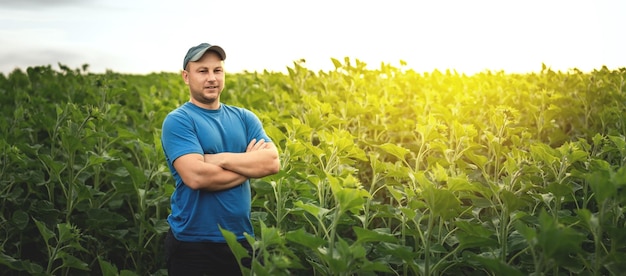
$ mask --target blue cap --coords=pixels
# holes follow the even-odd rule
[[[221,47],[216,45],[212,45],[208,43],[202,43],[189,49],[184,59],[183,68],[184,69],[186,69],[188,62],[192,61],[196,61],[200,59],[204,54],[206,51],[210,50],[215,52],[220,56],[222,60],[225,60],[226,56],[225,52]]]

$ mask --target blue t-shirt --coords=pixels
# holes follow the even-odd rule
[[[212,192],[200,190],[194,190],[185,185],[173,165],[174,160],[183,155],[192,153],[205,154],[211,154],[225,152],[233,152],[238,153],[245,152],[248,144],[253,139],[270,141],[264,130],[260,121],[257,116],[247,109],[221,104],[218,110],[208,110],[187,102],[167,115],[163,123],[161,140],[167,163],[175,181],[175,190],[171,197],[171,213],[168,217],[169,226],[177,240],[195,242],[199,241],[226,242],[217,225],[234,233],[238,239],[245,239],[244,232],[253,235],[253,230],[250,219],[251,205],[251,193],[249,179],[240,185],[227,190]]]

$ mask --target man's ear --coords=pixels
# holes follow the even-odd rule
[[[181,75],[183,79],[186,84],[189,84],[188,73],[188,71],[184,70],[181,73]]]

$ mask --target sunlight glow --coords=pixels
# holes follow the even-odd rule
[[[129,1],[95,1],[43,6],[29,0],[0,7],[0,72],[8,72],[17,67],[62,63],[75,67],[87,63],[94,72],[110,69],[121,72],[143,73],[165,71],[178,72],[181,56],[190,47],[204,41],[223,46],[229,54],[228,69],[232,71],[284,71],[302,58],[311,70],[333,70],[331,58],[342,59],[348,57],[360,60],[377,69],[381,63],[399,64],[401,60],[417,71],[453,69],[467,74],[485,70],[515,72],[539,71],[543,63],[557,70],[576,68],[586,71],[606,66],[613,68],[626,66],[625,43],[621,38],[621,17],[626,11],[626,3],[606,0],[596,1],[499,1],[491,0],[469,1],[389,1],[384,3],[377,1],[251,1],[247,0],[212,2],[196,0],[186,0],[175,3],[143,0]]]

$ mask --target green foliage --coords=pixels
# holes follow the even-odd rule
[[[332,59],[336,70],[315,72],[306,69],[304,61],[295,62],[287,74],[264,72],[229,75],[222,100],[227,103],[246,107],[258,114],[281,154],[282,169],[278,174],[252,181],[255,236],[246,235],[255,252],[249,257],[230,232],[222,232],[238,258],[251,257],[253,267],[243,269],[244,275],[617,275],[626,269],[626,219],[624,215],[626,200],[626,69],[610,70],[555,72],[544,66],[540,73],[510,74],[488,71],[468,76],[449,71],[422,73],[382,64],[378,70],[367,69],[364,62]],[[161,123],[168,111],[188,100],[188,92],[178,74],[121,75],[111,72],[96,74],[59,65],[59,72],[46,65],[0,76],[0,268],[9,275],[164,275],[163,242],[173,184],[159,143]]]
[[[154,115],[161,108],[171,108],[151,103],[144,104],[142,99],[155,98],[146,91],[138,92],[148,81],[145,77],[123,76],[112,73],[97,75],[67,69],[57,72],[48,67],[28,68],[26,74],[17,70],[1,81],[3,122],[0,160],[2,215],[1,224],[3,263],[16,270],[32,274],[79,275],[101,270],[97,266],[109,262],[122,269],[131,269],[140,275],[156,271],[162,262],[162,246],[159,239],[166,230],[167,203],[173,187],[167,184],[170,178],[158,145],[159,116]],[[162,79],[164,87],[172,76],[155,76]],[[134,94],[138,99],[128,100]]]

